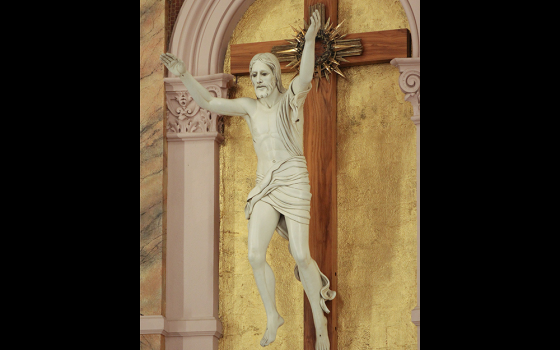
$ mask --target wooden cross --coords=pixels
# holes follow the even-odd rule
[[[337,168],[336,157],[337,132],[336,123],[336,74],[331,74],[329,81],[321,78],[320,89],[311,89],[304,105],[304,154],[307,161],[312,195],[311,202],[310,241],[311,256],[315,259],[321,270],[331,281],[331,290],[337,291],[337,184],[336,172]],[[411,49],[410,32],[406,29],[349,34],[344,39],[360,38],[363,48],[362,54],[358,56],[345,57],[348,62],[341,62],[340,67],[346,67],[390,62],[393,58],[410,57]],[[275,46],[290,44],[284,40],[276,41],[231,45],[231,75],[249,75],[249,62],[256,53],[269,52]],[[304,350],[314,350],[315,338],[315,329],[310,305],[308,300],[304,297]],[[311,6],[320,3],[325,5],[325,18],[330,18],[331,23],[337,25],[338,0],[304,0],[304,19],[309,19]],[[327,316],[331,350],[337,350],[337,304],[339,295],[327,305],[331,311]],[[290,62],[281,62],[282,72],[294,72],[293,68],[285,67]]]

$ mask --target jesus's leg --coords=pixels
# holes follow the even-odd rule
[[[266,261],[266,251],[279,220],[280,214],[273,207],[262,201],[257,203],[253,209],[249,223],[248,249],[249,261],[252,267],[256,283],[264,305],[267,317],[267,328],[261,342],[261,346],[267,346],[275,340],[277,330],[284,322],[283,318],[278,314],[276,307],[274,290],[275,286],[274,274]]]
[[[306,294],[311,306],[316,333],[316,337],[315,350],[330,350],[330,343],[328,338],[327,319],[324,315],[321,306],[321,297],[320,293],[322,286],[322,280],[316,264],[311,257],[309,247],[309,225],[301,224],[286,217],[286,222],[289,234],[289,242],[291,252],[298,266],[299,275]]]

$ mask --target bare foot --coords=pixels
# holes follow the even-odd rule
[[[330,344],[328,336],[327,321],[327,319],[324,315],[321,324],[317,327],[316,325],[316,337],[315,350],[330,350]]]
[[[264,347],[272,343],[275,339],[278,328],[284,324],[284,320],[279,314],[277,317],[273,317],[272,319],[267,320],[267,328],[260,343],[261,346]]]

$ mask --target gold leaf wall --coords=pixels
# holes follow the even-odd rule
[[[415,127],[410,118],[413,114],[411,105],[404,101],[404,95],[398,85],[399,71],[388,63],[342,69],[348,79],[339,79],[337,89],[337,114],[338,132],[337,136],[338,234],[339,255],[338,282],[340,301],[338,332],[339,336],[339,349],[350,350],[366,349],[409,350],[418,348],[416,326],[410,321],[411,311],[416,305],[416,136]],[[347,17],[346,32],[362,32],[406,28],[410,29],[404,10],[399,0],[340,0],[339,5],[339,21]]]
[[[410,322],[410,312],[416,305],[416,145],[415,125],[409,120],[413,113],[398,85],[399,71],[388,63],[342,69],[347,79],[338,79],[337,93],[338,211],[338,247],[339,349],[350,350],[380,349],[387,350],[411,350],[417,347],[416,327]],[[256,348],[266,328],[266,315],[247,258],[247,222],[243,211],[247,194],[254,186],[257,161],[248,128],[241,117],[225,117],[225,141],[220,150],[221,184],[220,195],[221,217],[220,268],[220,315],[224,328],[224,336],[220,341],[220,350],[231,350]],[[276,275],[278,310],[286,320],[271,348],[281,350],[303,350],[303,288],[293,275],[293,260],[287,251],[287,242],[275,234],[266,257]],[[229,44],[276,40],[293,37],[290,25],[300,25],[303,17],[303,0],[256,0],[239,21]],[[349,33],[409,28],[405,13],[399,0],[339,0],[339,22],[346,18],[343,31]],[[231,97],[255,97],[249,77],[238,78],[238,86],[231,91]],[[224,72],[229,73],[229,50],[224,63]],[[282,79],[286,87],[292,74],[286,73]]]

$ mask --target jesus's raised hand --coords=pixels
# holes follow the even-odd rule
[[[320,15],[318,9],[317,11],[316,9],[310,17],[310,24],[305,35],[305,38],[306,42],[313,41],[315,40],[317,33],[320,28],[321,24],[320,19]]]
[[[160,54],[160,59],[172,74],[178,77],[182,75],[186,72],[186,68],[184,62],[180,59],[170,53],[166,53],[161,55]]]

